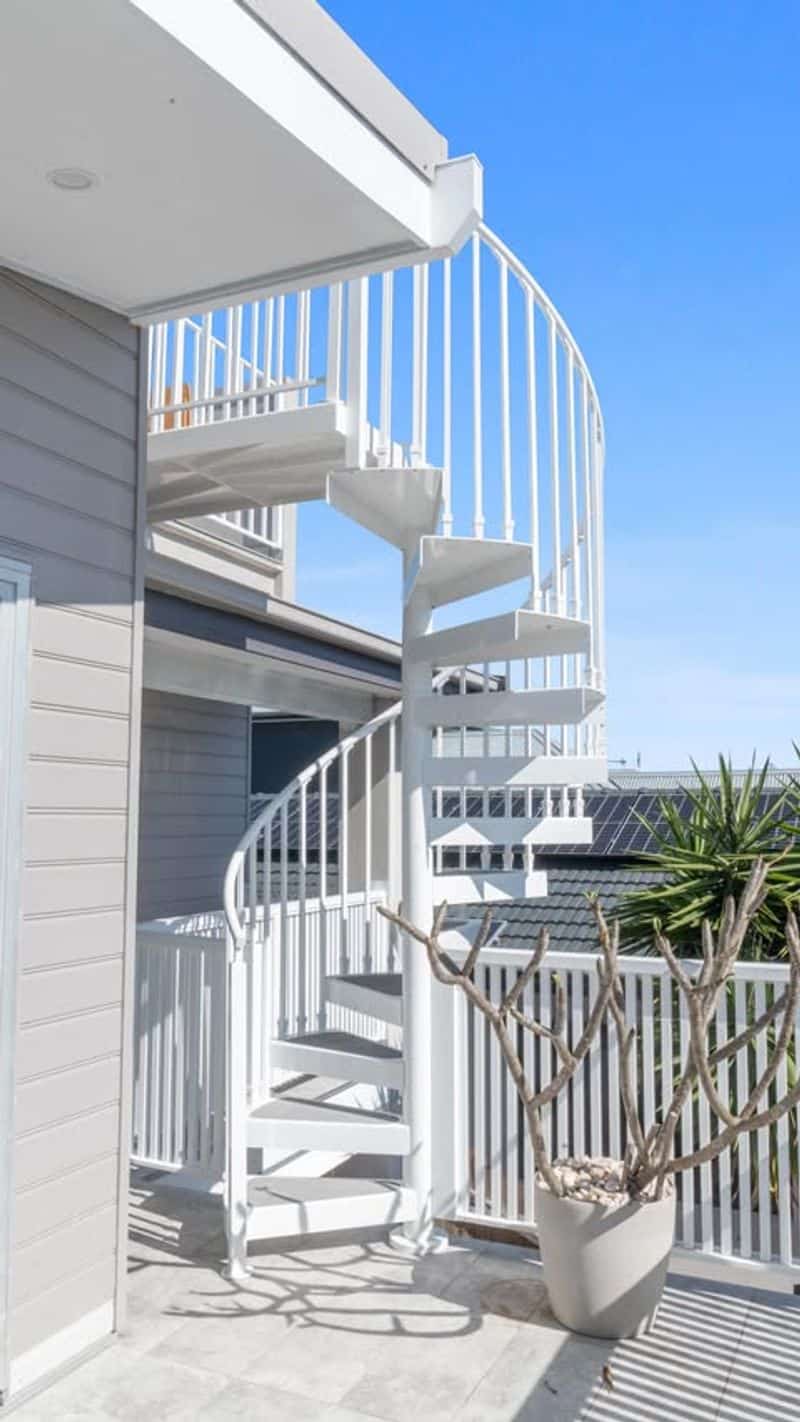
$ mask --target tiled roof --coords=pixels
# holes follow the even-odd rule
[[[659,882],[662,876],[651,870],[639,870],[627,863],[602,861],[560,864],[537,858],[537,867],[547,868],[548,893],[546,898],[517,900],[497,905],[497,918],[507,925],[497,940],[498,947],[528,950],[532,948],[541,928],[549,927],[551,948],[558,951],[591,951],[597,946],[593,915],[587,901],[587,894],[598,894],[607,916],[612,917],[620,895],[632,889]]]
[[[651,771],[615,768],[609,771],[609,780],[611,785],[621,790],[674,790],[683,788],[696,789],[700,784],[700,776],[694,771]],[[798,768],[770,767],[765,780],[765,789],[778,790],[798,779]],[[719,770],[702,771],[703,781],[715,787],[721,782]],[[740,788],[750,772],[743,770],[733,770],[733,784]]]

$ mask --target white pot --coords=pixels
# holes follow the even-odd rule
[[[652,1328],[665,1283],[674,1234],[675,1216],[675,1195],[657,1201],[631,1202],[616,1207],[556,1197],[537,1180],[535,1191],[535,1217],[546,1283],[552,1310],[560,1322],[574,1332],[605,1338],[637,1337]]]

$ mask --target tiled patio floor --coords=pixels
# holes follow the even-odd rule
[[[234,1288],[219,1276],[219,1208],[181,1196],[136,1192],[132,1221],[129,1319],[127,1336],[14,1413],[15,1422],[178,1422],[184,1419],[246,1419],[250,1422],[425,1422],[435,1418],[465,1422],[790,1422],[800,1420],[800,1299],[673,1278],[656,1331],[645,1340],[614,1345],[573,1337],[558,1326],[549,1311],[538,1265],[523,1252],[460,1247],[420,1262],[407,1261],[382,1242],[335,1242],[261,1253],[246,1287]]]

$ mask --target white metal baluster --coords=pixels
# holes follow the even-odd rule
[[[321,919],[320,926],[319,975],[318,991],[319,997],[318,1030],[325,1030],[327,1023],[326,983],[329,970],[328,957],[329,950],[328,897],[327,888],[328,866],[328,766],[326,762],[320,769],[318,782],[319,824],[319,892]]]
[[[258,947],[257,918],[257,882],[258,866],[256,840],[247,851],[246,864],[246,884],[248,904],[246,925],[248,952],[250,960],[250,975],[251,997],[249,1018],[252,1023],[251,1039],[250,1078],[251,1087],[260,1093],[264,1080],[264,1066],[263,1059],[266,1028],[262,1013],[263,995],[262,973],[264,965],[263,956]]]
[[[443,296],[442,365],[442,423],[443,475],[442,494],[443,500],[442,531],[445,536],[451,535],[453,528],[452,484],[452,264],[449,257],[444,259],[442,266]]]
[[[214,393],[214,357],[213,316],[210,312],[204,315],[202,324],[201,397],[205,402],[210,402]],[[209,403],[205,403],[200,409],[200,424],[211,423],[215,417],[214,407]]]
[[[233,393],[234,387],[234,307],[229,307],[225,312],[224,360],[223,375],[223,393],[227,396]],[[221,408],[224,419],[231,419],[234,413],[232,403],[228,399]]]
[[[525,298],[526,338],[526,381],[528,429],[528,467],[530,510],[530,535],[532,551],[531,574],[532,578],[531,605],[536,611],[542,608],[539,492],[538,479],[538,422],[536,380],[535,330],[535,304],[532,292],[526,288]]]
[[[277,299],[276,357],[276,383],[279,387],[284,383],[286,375],[285,363],[286,359],[286,299],[285,294],[280,294]],[[285,394],[278,394],[275,398],[275,409],[282,410],[285,406]]]
[[[279,973],[280,991],[279,1036],[286,1036],[289,1031],[289,1014],[288,995],[289,971],[288,906],[289,897],[288,876],[288,801],[281,806],[280,817],[279,868],[280,876],[280,933],[279,958],[273,953],[272,958],[273,966]]]
[[[351,468],[363,468],[366,455],[368,399],[368,335],[369,283],[367,278],[358,278],[348,283],[348,360],[347,383],[348,420],[349,424],[347,458]]]
[[[375,970],[370,898],[372,875],[372,848],[373,802],[372,776],[373,772],[372,736],[368,735],[364,740],[364,886],[363,901],[364,923],[364,971],[368,973]]]
[[[472,365],[473,391],[473,532],[475,537],[484,538],[485,522],[483,503],[482,403],[481,297],[481,246],[480,237],[476,232],[472,239],[472,308],[473,330]]]
[[[602,688],[605,681],[604,585],[603,489],[603,447],[599,413],[595,407],[593,422],[592,454],[593,520],[595,535],[595,550],[593,562],[594,580],[594,610],[593,625],[595,629],[593,643],[598,679],[597,684]]]
[[[201,397],[202,364],[201,359],[201,335],[202,327],[198,326],[196,322],[190,322],[193,334],[191,384],[192,397],[195,401]],[[202,423],[201,417],[202,409],[198,404],[189,413],[189,424],[193,426]]]
[[[268,298],[265,303],[264,359],[264,384],[267,388],[272,382],[273,378],[272,372],[273,366],[273,348],[275,324],[275,298]],[[267,409],[268,404],[261,408]]]
[[[310,376],[310,353],[312,309],[312,293],[310,289],[302,293],[304,312],[302,351],[303,380],[308,383]],[[302,394],[302,404],[308,406],[310,390],[307,384]]]
[[[559,421],[558,392],[558,341],[555,317],[551,314],[549,318],[549,376],[550,422],[551,503],[552,525],[552,585],[554,596],[554,610],[558,615],[564,612],[562,588],[561,545]]]
[[[296,1030],[301,1033],[305,1032],[308,1024],[307,1001],[307,966],[306,957],[308,946],[307,929],[307,782],[304,778],[300,785],[299,799],[298,852],[298,898],[299,902],[298,949],[298,993]]]
[[[349,886],[349,854],[348,835],[349,831],[348,812],[349,782],[349,747],[345,746],[340,755],[339,800],[339,843],[338,847],[339,867],[340,921],[340,955],[339,972],[343,975],[348,973],[350,968],[350,947],[349,943],[347,905]]]
[[[585,577],[586,614],[589,625],[589,651],[587,655],[588,669],[588,685],[595,686],[595,668],[594,645],[595,634],[594,589],[594,525],[590,452],[589,417],[589,398],[588,379],[583,372],[581,392],[582,446],[582,459],[584,482],[584,517],[585,535],[584,542],[585,554],[584,559]]]
[[[300,291],[296,296],[295,331],[295,378],[298,384],[298,404],[303,405],[303,391],[299,387],[299,383],[304,380],[304,361],[306,314],[306,292]]]
[[[511,447],[511,419],[509,361],[508,268],[505,259],[499,258],[499,316],[500,350],[501,452],[503,521],[503,536],[506,540],[513,541],[514,529],[512,498]]]
[[[343,288],[341,283],[335,283],[328,289],[328,319],[326,381],[326,401],[335,403],[341,399],[342,355],[343,335],[342,313],[343,303]]]
[[[414,266],[412,276],[413,298],[413,354],[412,377],[412,462],[417,465],[423,464],[426,457],[427,432],[428,372],[428,309],[429,269],[427,264]]]
[[[258,352],[260,336],[262,303],[254,300],[251,304],[251,364],[249,388],[254,391],[259,387],[261,375],[258,360]],[[254,415],[258,412],[256,397],[248,402],[248,413]]]
[[[186,325],[185,319],[179,318],[174,322],[173,379],[173,404],[180,407],[184,402],[184,394],[183,390],[184,378],[185,339]],[[182,426],[182,414],[180,410],[176,410],[172,417],[171,424],[174,429]],[[190,388],[188,397],[190,401],[193,397]]]
[[[575,393],[574,389],[575,377],[573,349],[570,345],[567,349],[567,427],[570,516],[572,593],[570,615],[580,619],[582,613],[577,472],[575,406]]]
[[[380,402],[379,416],[381,448],[381,462],[390,466],[393,462],[392,453],[393,446],[392,433],[393,356],[394,320],[394,275],[391,271],[382,275],[381,307]]]

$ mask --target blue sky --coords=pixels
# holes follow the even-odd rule
[[[753,751],[792,764],[792,739],[800,739],[798,548],[800,529],[800,81],[800,7],[794,1],[689,0],[586,0],[496,0],[491,9],[449,0],[377,5],[363,0],[326,0],[329,12],[447,136],[452,154],[475,151],[485,166],[485,218],[550,291],[588,358],[603,403],[608,447],[606,524],[610,756],[631,759],[640,751],[644,768],[680,768],[690,755],[708,765],[722,749],[743,763]],[[355,622],[395,634],[400,613],[395,554],[317,505],[301,514],[298,599]]]

